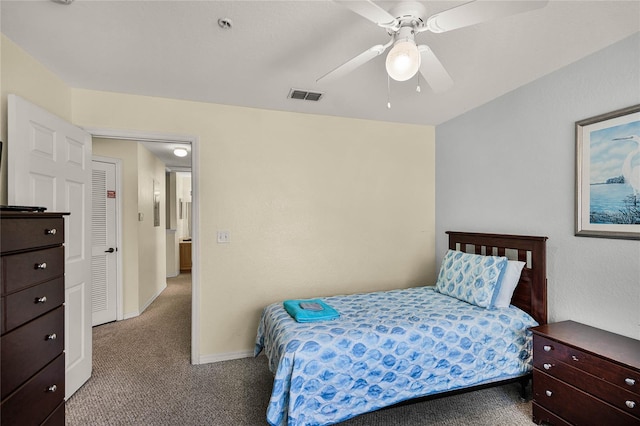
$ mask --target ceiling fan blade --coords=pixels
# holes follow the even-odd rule
[[[326,82],[334,80],[344,76],[367,62],[383,53],[391,43],[391,42],[385,45],[377,45],[370,48],[322,76],[315,81],[318,82],[322,81]]]
[[[449,74],[430,48],[425,45],[419,45],[418,48],[421,54],[421,59],[420,72],[434,92],[438,93],[446,91],[453,86],[453,81]]]
[[[376,4],[369,0],[358,1],[350,0],[332,0],[336,3],[340,4],[354,12],[382,27],[388,28],[395,27],[398,25],[396,18]]]
[[[434,33],[439,33],[469,26],[494,19],[525,12],[541,8],[547,5],[548,0],[512,1],[487,1],[477,0],[436,14],[428,18],[425,28]]]

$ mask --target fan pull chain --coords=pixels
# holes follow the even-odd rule
[[[388,102],[387,103],[387,108],[390,109],[391,109],[390,94],[390,77],[387,73],[387,90],[388,88],[387,96],[388,94],[387,98]]]
[[[419,72],[416,74],[417,78],[417,83],[416,92],[421,93],[420,80],[420,74]]]

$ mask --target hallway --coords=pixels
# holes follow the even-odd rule
[[[175,278],[167,279],[167,287],[142,315],[131,319],[102,325],[93,328],[93,374],[87,383],[65,403],[66,425],[185,425],[214,424],[218,425],[263,424],[272,378],[264,357],[200,365],[190,365],[191,317],[191,274],[182,274]]]

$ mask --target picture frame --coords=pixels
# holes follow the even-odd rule
[[[575,122],[576,148],[576,224],[575,235],[578,236],[640,240],[640,104]]]

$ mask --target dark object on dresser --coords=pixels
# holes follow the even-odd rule
[[[44,213],[0,211],[0,245],[1,313],[0,317],[1,349],[0,366],[1,424],[18,425],[64,425],[65,368],[64,345],[64,219],[62,213]]]
[[[640,425],[640,341],[612,333],[571,321],[566,321],[531,328],[534,334],[533,419],[536,423],[546,422],[556,425],[578,424],[583,425]]]

